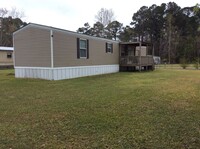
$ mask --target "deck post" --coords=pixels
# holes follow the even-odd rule
[[[154,47],[154,43],[153,45],[152,56],[154,56],[154,51],[155,53],[154,49],[155,51]]]
[[[139,71],[141,71],[141,40],[139,43]]]

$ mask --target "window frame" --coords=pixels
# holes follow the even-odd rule
[[[12,59],[12,52],[7,52],[7,59]]]
[[[80,56],[78,57],[86,59],[87,58],[87,54],[88,50],[87,52],[88,47],[87,43],[87,39],[80,38],[79,41],[79,54]],[[86,46],[85,48],[81,47],[81,43],[80,45],[81,41],[84,41]],[[81,50],[85,50],[85,52],[86,52],[84,57],[81,56]]]
[[[89,59],[89,40],[85,38],[77,38],[77,59]],[[86,42],[85,45],[86,47],[85,48],[80,46],[82,45],[80,44],[81,42],[82,41]],[[85,54],[84,58],[81,54],[80,56],[81,53],[81,50],[86,50],[84,56]]]
[[[113,43],[106,42],[106,53],[113,53]]]

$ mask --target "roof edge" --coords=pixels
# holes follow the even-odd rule
[[[10,47],[0,46],[0,51],[13,51],[14,49],[14,47]]]
[[[70,31],[65,29],[58,28],[50,26],[44,25],[33,23],[29,23],[25,26],[24,26],[16,31],[12,33],[14,34],[12,35],[14,35],[24,29],[30,26],[40,27],[41,28],[45,28],[50,30],[54,30],[61,31],[77,35],[88,37],[97,39],[111,41],[116,43],[120,43],[120,41],[117,41],[105,38],[99,37],[97,37],[89,35],[78,33],[74,31]]]

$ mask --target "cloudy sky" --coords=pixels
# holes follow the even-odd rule
[[[133,15],[140,7],[145,6],[150,6],[154,4],[160,5],[162,3],[167,3],[171,0],[0,0],[0,8],[5,8],[10,9],[15,7],[19,10],[23,10],[26,17],[22,19],[28,22],[36,23],[40,24],[56,27],[73,31],[76,31],[80,27],[82,27],[85,22],[89,22],[92,27],[95,21],[95,16],[100,9],[103,8],[112,9],[114,12],[116,20],[117,20],[125,25],[129,25],[131,21]],[[193,6],[198,3],[198,0],[174,0],[175,4],[176,2],[180,7]]]

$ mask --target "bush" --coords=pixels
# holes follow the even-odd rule
[[[188,65],[186,58],[181,58],[180,61],[180,66],[184,69],[185,69],[189,66]]]
[[[193,64],[193,65],[195,69],[199,69],[199,61],[200,60],[196,59]]]

